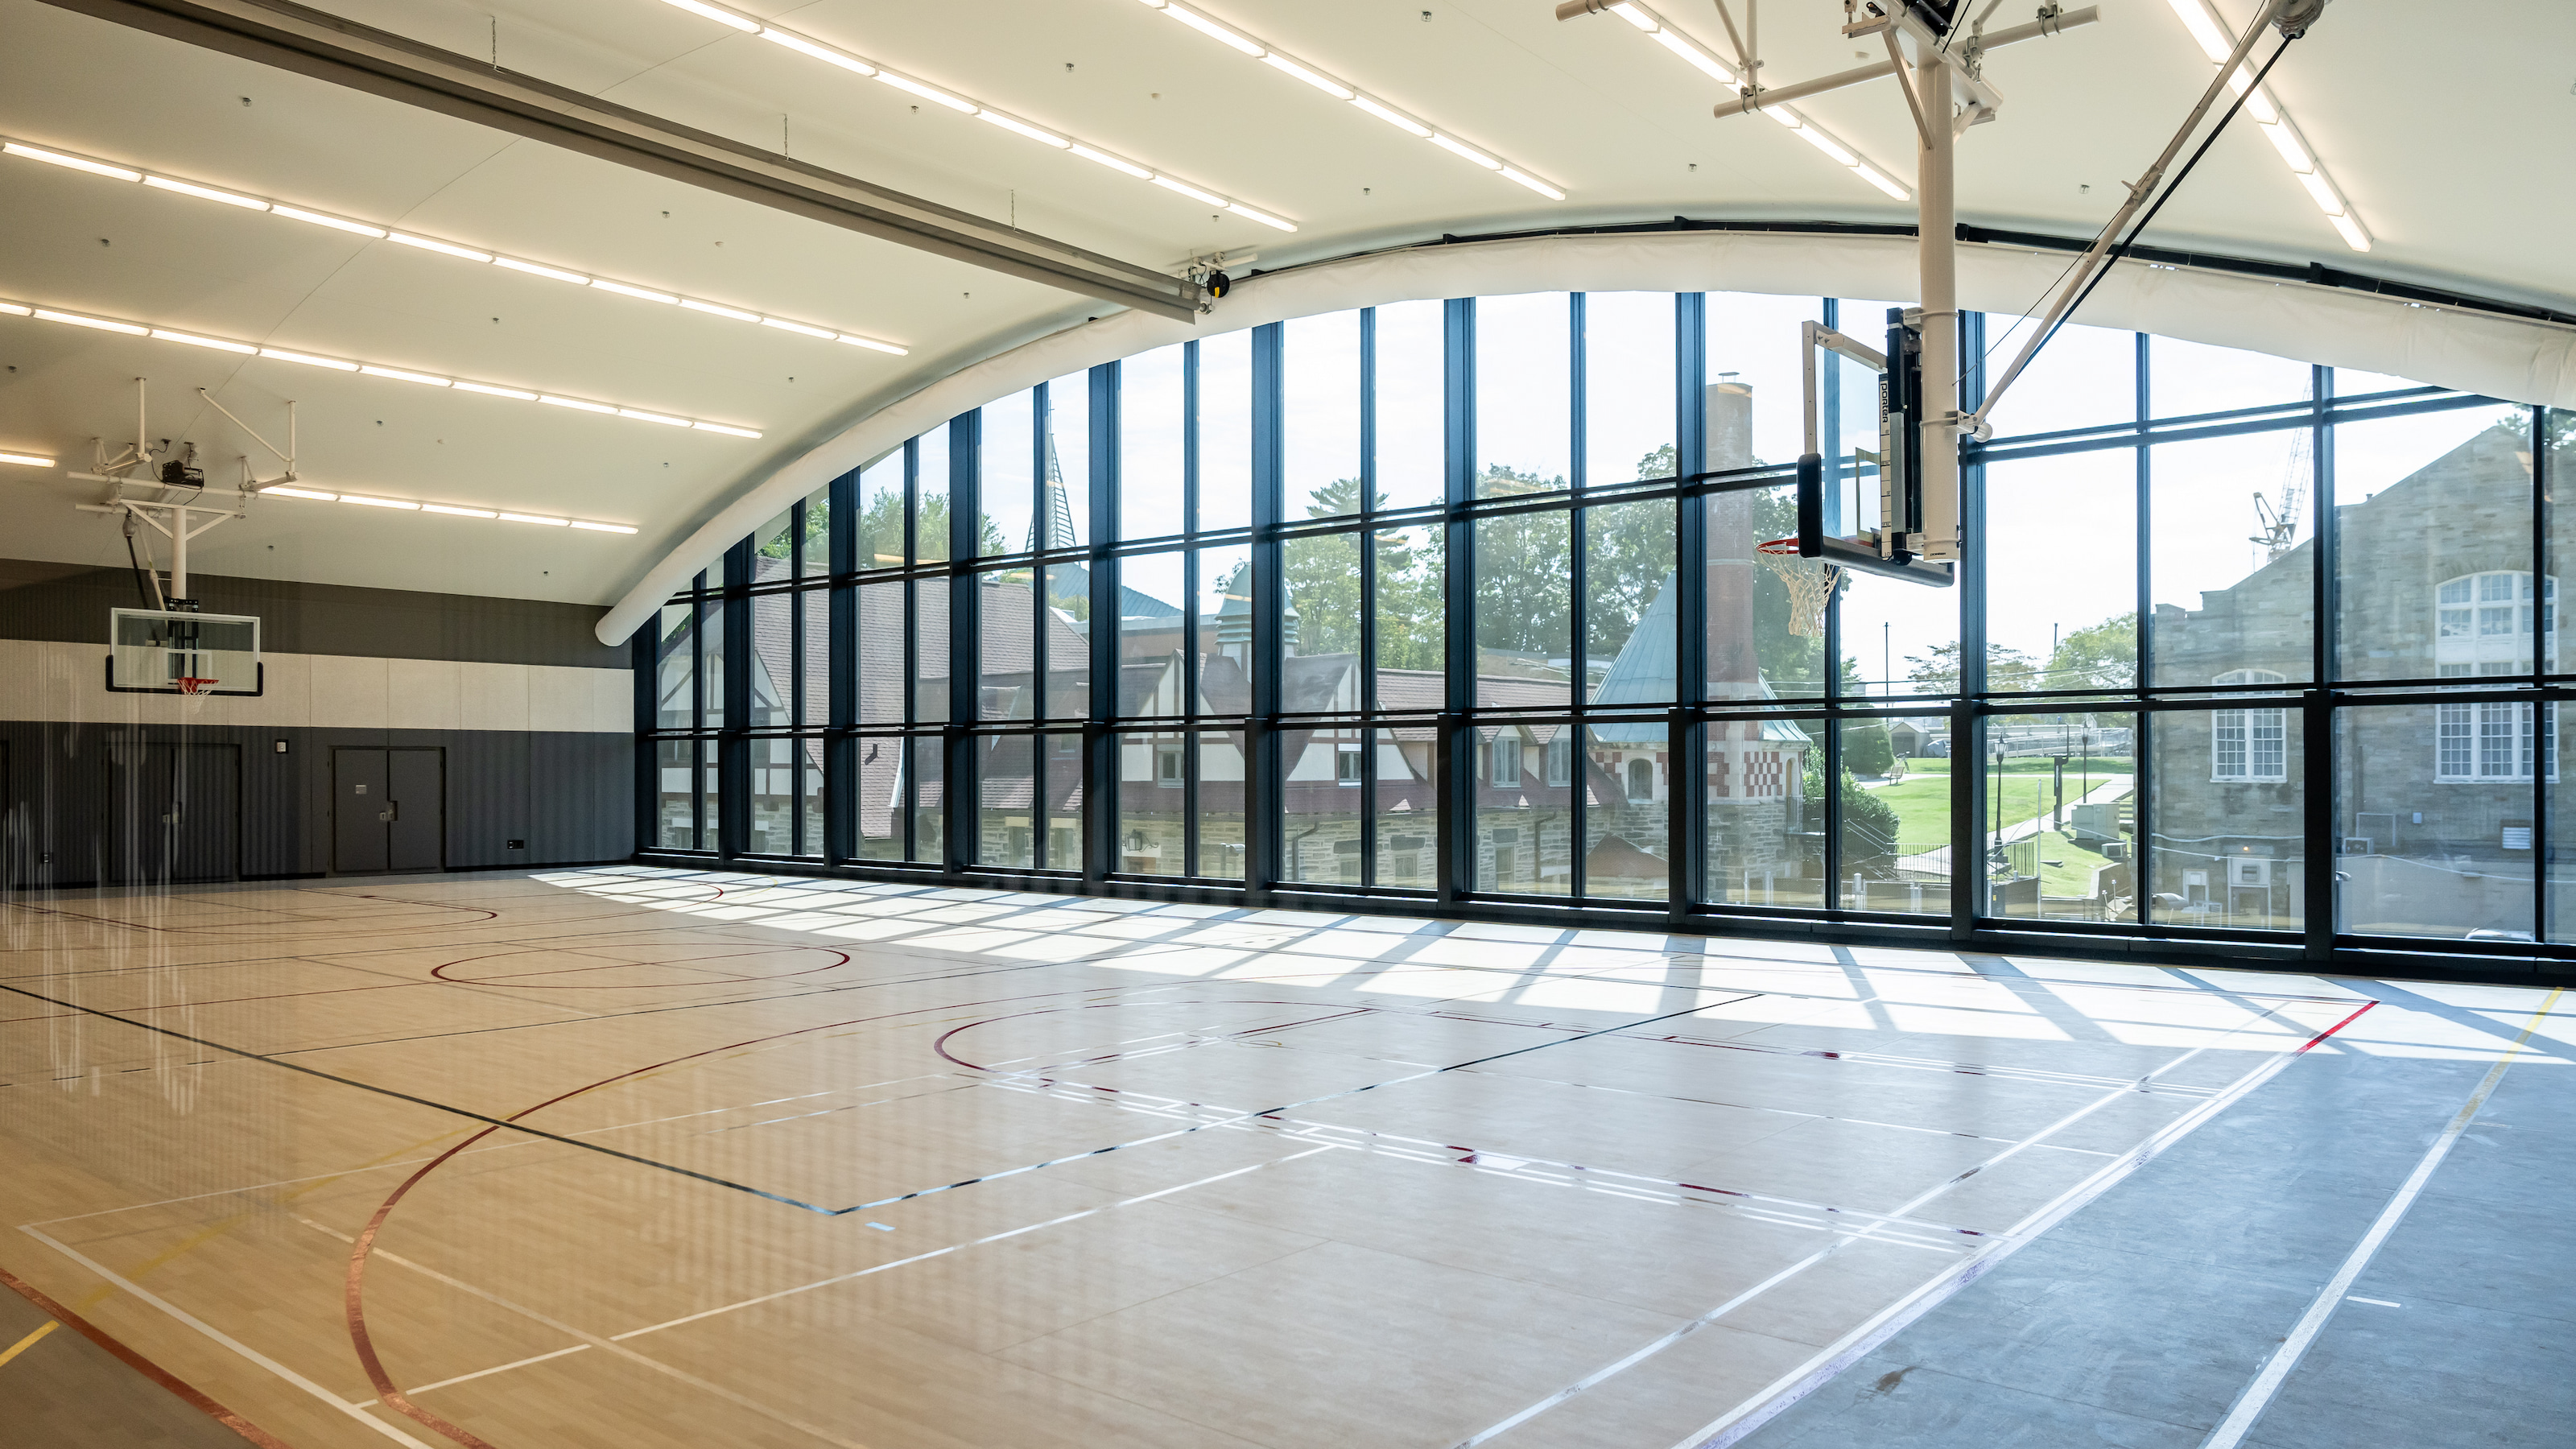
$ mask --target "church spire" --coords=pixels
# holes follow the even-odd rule
[[[1044,475],[1039,508],[1032,520],[1028,542],[1028,551],[1054,550],[1075,547],[1078,543],[1067,490],[1064,482],[1050,417],[1042,420],[1044,444]],[[1053,403],[1050,397],[1048,412],[1052,413]]]

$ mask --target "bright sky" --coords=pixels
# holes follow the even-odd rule
[[[1995,642],[2043,658],[2056,637],[2134,608],[2135,469],[2130,453],[2113,451],[1991,466],[1988,473],[1989,629]],[[2309,466],[2296,430],[2156,448],[2153,599],[2197,609],[2203,592],[2233,586],[2262,563],[2254,495],[2273,500]],[[1477,463],[1553,479],[1572,476],[1571,315],[1563,292],[1482,298],[1477,307]],[[1674,304],[1669,293],[1597,293],[1586,296],[1585,467],[1593,483],[1632,479],[1639,459],[1673,440]],[[1360,472],[1360,323],[1355,311],[1289,321],[1283,345],[1285,492],[1289,518],[1301,518],[1315,489]],[[1376,313],[1378,487],[1393,508],[1438,502],[1444,465],[1442,302],[1383,305]],[[1706,299],[1707,378],[1751,388],[1756,458],[1782,464],[1804,447],[1799,323],[1821,316],[1813,298],[1711,292]],[[1999,438],[2127,421],[2137,405],[2134,334],[2070,325],[2016,384],[1993,416]],[[1169,346],[1124,361],[1124,535],[1149,538],[1178,532],[1181,502],[1181,348]],[[2165,417],[2306,398],[2311,370],[2283,359],[2155,337],[2150,344],[2151,413]],[[1250,335],[1239,330],[1200,342],[1202,527],[1248,522]],[[1844,650],[1868,681],[1906,673],[1906,659],[1957,638],[1955,593],[1855,577],[1843,599]],[[2338,492],[2352,503],[2401,479],[2493,422],[2494,411],[2479,408],[2345,427],[2338,438]],[[1057,384],[1053,424],[1081,526],[1088,393],[1079,374]],[[1024,394],[986,412],[987,468],[1024,474],[1030,422]],[[1843,300],[1843,331],[1876,348],[1883,339],[1887,301]],[[2402,379],[2347,372],[2335,384],[2344,396],[2414,385]],[[1030,523],[1016,496],[992,511],[1016,548]],[[1999,370],[2023,339],[1997,322],[1987,362]],[[924,441],[925,490],[944,483],[945,464]]]

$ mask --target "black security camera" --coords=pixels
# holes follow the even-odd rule
[[[1226,296],[1230,290],[1231,280],[1227,273],[1220,271],[1213,271],[1207,277],[1204,284],[1210,299],[1220,299]]]

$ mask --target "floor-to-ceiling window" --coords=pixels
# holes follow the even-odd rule
[[[2309,941],[2355,936],[2521,944],[2572,929],[2552,916],[2558,671],[2548,476],[2572,429],[2565,417],[2412,383],[2130,333],[2067,327],[1970,446],[1962,491],[1969,553],[1951,590],[1846,574],[1817,621],[1797,606],[1798,578],[1758,546],[1794,530],[1793,464],[1803,445],[1800,324],[1818,321],[1874,343],[1887,327],[1887,302],[1726,294],[1536,293],[1346,310],[1164,346],[998,398],[916,438],[773,518],[662,611],[643,647],[653,670],[649,850],[765,857],[992,881],[1048,877],[1142,890],[1252,890],[1281,902],[1375,895],[1467,912],[1781,916]],[[1970,315],[1964,356],[2007,355],[2011,341]],[[1861,426],[1837,393],[1825,432]]]

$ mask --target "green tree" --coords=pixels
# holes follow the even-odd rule
[[[1415,548],[1402,532],[1382,531],[1377,535],[1377,627],[1378,667],[1390,669],[1439,672],[1444,666],[1446,603],[1441,535],[1435,527],[1428,536],[1428,547]]]
[[[1959,644],[1952,642],[1932,646],[1924,656],[1908,655],[1907,679],[1926,693],[1956,693],[1960,686]],[[1989,644],[1987,660],[1987,689],[1998,691],[2025,690],[2048,687],[2039,681],[2039,666],[2029,655],[2006,646]]]
[[[1808,697],[1822,693],[1825,671],[1822,635],[1800,635],[1790,630],[1791,604],[1786,586],[1769,568],[1757,571],[1753,600],[1753,629],[1756,658],[1762,676],[1779,694]],[[1771,486],[1749,493],[1751,542],[1791,536],[1797,529],[1794,489]],[[1677,451],[1667,444],[1639,459],[1640,479],[1678,476]],[[1861,683],[1856,662],[1846,657],[1840,667],[1846,692],[1859,693]]]
[[[1873,857],[1892,857],[1896,852],[1900,824],[1895,809],[1873,792],[1862,788],[1850,768],[1841,771],[1839,799],[1846,862]],[[1806,799],[1820,805],[1824,797],[1821,747],[1806,752],[1803,791]]]
[[[2136,640],[2137,616],[2134,610],[2064,635],[2049,659],[2043,678],[2033,685],[2038,688],[2124,690],[2133,686],[2136,676]]]
[[[1589,637],[1586,647],[1591,657],[1607,660],[1621,648],[1672,577],[1675,565],[1674,504],[1668,500],[1641,500],[1586,509],[1584,618]]]
[[[828,508],[823,502],[810,502],[806,511],[803,538],[812,557],[823,558],[827,549],[829,533]],[[755,551],[766,558],[789,559],[797,541],[790,536],[790,528],[783,526],[779,532],[762,541]]]
[[[1357,652],[1361,642],[1361,537],[1356,531],[1286,539],[1281,554],[1288,602],[1297,615],[1293,652],[1304,656]]]
[[[903,559],[905,503],[902,493],[890,492],[878,495],[856,519],[856,553],[863,568],[888,566]],[[948,498],[944,492],[922,497],[917,532],[917,561],[934,561],[948,558],[949,526]],[[988,516],[980,520],[980,551],[987,555],[1003,552],[1004,543],[998,525]]]
[[[1846,729],[1843,739],[1842,761],[1846,769],[1860,776],[1881,777],[1894,765],[1895,756],[1887,729],[1883,723],[1854,724]]]
[[[1298,616],[1295,652],[1305,656],[1357,652],[1361,644],[1363,531],[1352,531],[1290,539],[1283,546],[1282,565],[1288,600]],[[1437,549],[1417,550],[1405,531],[1382,530],[1375,533],[1379,663],[1388,668],[1436,670],[1441,667],[1442,581]],[[1360,480],[1343,478],[1315,489],[1305,509],[1309,518],[1342,518],[1360,512]]]
[[[1566,655],[1571,651],[1571,529],[1567,512],[1551,511],[1485,516],[1474,525],[1477,608],[1475,638],[1479,653],[1497,651],[1543,661]],[[1479,496],[1510,496],[1540,492],[1564,485],[1496,466],[1479,482]]]

